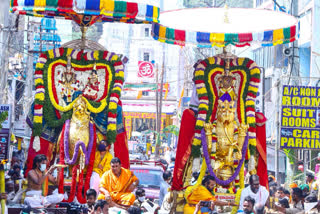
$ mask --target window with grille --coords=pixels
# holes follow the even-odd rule
[[[144,52],[143,55],[143,61],[149,61],[150,59],[150,53],[146,52]]]
[[[145,28],[144,31],[144,33],[145,37],[149,37],[149,28]]]

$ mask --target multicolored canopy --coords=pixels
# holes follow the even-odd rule
[[[136,3],[135,0],[130,1],[104,0],[10,0],[11,12],[17,12],[20,14],[42,17],[62,17],[66,19],[71,19],[81,26],[89,26],[98,21],[109,22],[139,23],[158,23],[159,8],[151,3]]]
[[[272,46],[292,42],[296,39],[298,32],[298,22],[296,18],[285,13],[267,10],[255,9],[233,8],[228,9],[222,8],[195,8],[193,9],[186,9],[164,12],[160,14],[160,23],[153,23],[152,33],[153,37],[158,41],[182,46],[190,44],[200,47],[208,47],[217,46],[222,47],[230,44],[239,47],[247,46],[253,43],[257,43],[263,46]]]

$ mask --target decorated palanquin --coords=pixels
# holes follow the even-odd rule
[[[120,58],[114,53],[106,51],[90,51],[86,52],[69,48],[58,48],[41,54],[35,69],[34,78],[36,90],[34,103],[27,119],[32,128],[33,134],[28,153],[27,169],[32,169],[32,159],[38,154],[45,154],[52,163],[59,158],[59,164],[68,165],[68,170],[61,170],[59,176],[59,192],[64,194],[64,178],[66,174],[72,178],[70,195],[67,201],[72,202],[76,196],[79,203],[85,203],[86,201],[83,195],[89,187],[96,152],[97,142],[103,139],[107,141],[109,145],[114,144],[114,154],[122,160],[124,167],[129,167],[129,158],[120,99],[122,87],[124,82],[124,68]]]
[[[172,191],[176,193],[176,200],[175,209],[181,212],[184,196],[188,204],[188,196],[196,186],[200,185],[202,180],[207,173],[215,177],[217,185],[213,192],[217,199],[224,200],[229,200],[239,202],[242,189],[244,188],[244,168],[246,163],[250,174],[256,174],[258,168],[266,170],[266,165],[265,142],[258,141],[259,146],[257,146],[257,128],[255,106],[255,100],[257,95],[260,78],[260,70],[255,62],[247,58],[238,58],[235,56],[226,58],[222,58],[218,56],[208,58],[200,62],[195,66],[194,77],[195,86],[190,103],[190,108],[184,111],[182,117],[172,185]],[[195,185],[191,185],[192,172],[201,172]],[[267,180],[267,176],[263,174],[261,180]],[[238,209],[235,206],[233,213]],[[265,128],[261,131],[265,133]],[[260,162],[261,157],[264,161]]]

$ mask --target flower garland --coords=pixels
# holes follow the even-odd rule
[[[35,98],[34,117],[33,121],[34,125],[33,132],[33,136],[40,136],[42,131],[43,116],[48,126],[53,127],[53,128],[62,126],[66,120],[70,119],[72,115],[72,103],[66,107],[59,106],[55,101],[53,96],[54,92],[49,78],[51,77],[52,65],[58,61],[63,64],[67,64],[67,57],[71,56],[71,62],[73,66],[78,65],[88,65],[89,61],[93,61],[104,65],[110,68],[109,75],[108,93],[105,99],[103,99],[99,102],[96,102],[86,99],[89,111],[96,114],[107,109],[106,116],[108,123],[105,135],[107,135],[107,140],[109,144],[115,142],[116,134],[116,126],[117,108],[121,93],[122,88],[124,81],[124,70],[123,65],[119,57],[114,53],[106,51],[93,51],[85,53],[84,52],[68,48],[58,48],[43,53],[40,57],[36,66],[35,77],[36,93]],[[59,111],[64,114],[60,115]]]
[[[92,151],[94,134],[93,127],[93,125],[90,121],[89,128],[89,140],[88,149],[86,149],[86,146],[83,141],[78,141],[75,146],[74,151],[74,153],[72,159],[70,159],[69,152],[69,138],[70,124],[70,120],[67,120],[66,123],[64,135],[64,148],[65,148],[67,152],[65,152],[65,162],[69,165],[73,165],[76,163],[79,153],[79,147],[81,146],[85,156],[85,165],[88,165],[89,163],[90,156]]]
[[[247,152],[248,140],[248,136],[246,136],[246,138],[242,148],[242,157],[234,173],[229,179],[225,180],[220,180],[215,174],[212,168],[210,161],[210,157],[208,151],[208,146],[206,140],[206,135],[204,129],[203,129],[201,133],[202,139],[202,145],[204,157],[210,174],[212,176],[215,178],[217,184],[221,186],[226,186],[230,184],[231,182],[235,180],[239,173],[245,158],[246,150]]]
[[[53,61],[48,67],[47,73],[47,77],[48,81],[47,81],[50,100],[55,109],[56,109],[62,112],[66,112],[71,110],[76,100],[75,100],[66,106],[62,106],[58,104],[55,97],[54,98],[54,94],[56,94],[55,88],[53,86],[53,80],[54,78],[53,71],[56,64],[64,64],[68,63],[65,60],[60,59]],[[84,100],[86,101],[88,108],[89,111],[93,113],[99,113],[104,110],[107,105],[107,101],[106,99],[102,99],[99,103],[94,106],[90,104],[96,102],[89,102],[84,96]],[[105,90],[109,91],[110,89],[110,83],[112,79],[113,75],[111,71],[109,66],[104,64],[96,64],[98,65],[102,65],[107,67],[109,72],[108,73],[109,79],[108,88]],[[81,70],[83,68],[93,68],[93,64],[90,64],[85,66],[81,66]],[[77,67],[79,66],[75,64],[74,64],[71,65]]]
[[[72,172],[72,177],[71,188],[69,196],[67,200],[63,199],[65,200],[62,201],[70,203],[73,201],[76,194],[76,177],[78,166],[79,165],[77,165],[73,167]],[[65,153],[63,139],[64,141],[64,134],[65,126],[64,124],[61,134],[61,136],[59,144],[60,146],[60,164],[65,164],[64,157],[65,157]],[[64,170],[60,170],[59,175],[59,184],[58,189],[60,194],[64,194]]]
[[[238,204],[239,206],[241,197],[242,190],[245,188],[240,188],[242,189],[238,189],[235,197],[235,204]],[[237,213],[239,208],[238,206],[234,206],[232,209],[231,213],[234,214],[236,214]]]
[[[90,180],[92,175],[94,162],[95,158],[95,152],[91,152],[90,160],[89,164],[87,168],[87,172],[84,186],[83,185],[83,178],[84,170],[82,170],[81,174],[80,174],[78,186],[77,198],[80,203],[85,204],[86,202],[86,197],[84,197],[82,193],[86,193],[87,191],[90,187]],[[92,149],[92,151],[96,151],[96,141],[97,139],[95,134],[94,136],[94,141]],[[96,128],[97,127],[93,126],[93,132],[96,133]],[[84,188],[84,191],[81,190]]]
[[[71,189],[70,194],[67,200],[63,201],[71,203],[74,199],[76,195],[78,200],[82,204],[86,203],[85,197],[83,197],[82,193],[83,193],[82,189],[84,188],[84,192],[85,192],[89,189],[90,185],[90,179],[92,175],[93,168],[95,157],[95,152],[91,152],[89,163],[87,165],[87,170],[84,187],[83,184],[83,175],[85,170],[82,170],[79,176],[78,190],[76,194],[77,186],[76,178],[77,176],[77,171],[79,167],[79,165],[75,165],[73,168],[72,172],[72,176]],[[64,161],[65,153],[65,147],[63,141],[64,141],[66,125],[64,125],[61,136],[60,145],[60,164],[65,164],[65,159]],[[62,169],[59,174],[60,179],[58,189],[59,189],[59,193],[63,194],[64,192],[64,173]],[[91,124],[93,128],[92,133],[93,138],[92,136],[93,141],[91,151],[95,151],[96,149],[96,145],[97,137],[95,133],[96,133],[96,127],[92,124]],[[91,134],[90,132],[90,136],[91,138]]]
[[[225,64],[224,60],[218,57],[211,57],[199,63],[195,70],[194,80],[197,90],[199,101],[198,117],[196,122],[195,135],[192,146],[192,155],[195,159],[201,156],[201,131],[204,127],[204,123],[209,121],[211,116],[211,120],[215,119],[217,107],[217,102],[218,92],[215,83],[211,83],[211,79],[208,75],[215,75],[223,72]],[[248,133],[249,139],[249,147],[250,153],[247,155],[254,155],[255,153],[256,140],[255,131],[255,103],[254,101],[256,97],[260,80],[260,70],[254,61],[247,58],[236,58],[230,62],[230,69],[231,73],[238,73],[244,81],[239,89],[239,99],[237,105],[238,120],[249,125]]]
[[[36,90],[35,96],[34,107],[33,112],[34,110],[33,125],[33,135],[36,136],[40,136],[41,134],[43,119],[43,108],[45,97],[45,90],[43,78],[43,67],[47,60],[47,55],[43,52],[40,56],[36,65],[36,69],[34,75],[34,82]]]

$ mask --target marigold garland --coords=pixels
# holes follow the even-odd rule
[[[196,85],[199,101],[198,116],[196,124],[196,129],[192,147],[192,156],[195,158],[200,157],[201,131],[205,122],[214,121],[215,119],[217,107],[217,100],[218,94],[216,90],[216,86],[212,85],[210,75],[212,75],[216,72],[221,73],[224,69],[225,64],[224,60],[218,57],[211,57],[199,63],[195,70],[195,76],[194,81]],[[249,137],[249,146],[250,154],[255,154],[255,147],[256,143],[255,134],[255,107],[253,101],[256,97],[260,80],[260,71],[257,65],[251,60],[247,58],[236,58],[230,62],[231,73],[240,71],[239,75],[243,76],[242,85],[239,96],[241,98],[237,104],[238,114],[238,120],[243,123],[247,123],[249,127],[248,133]]]
[[[90,100],[85,99],[87,103],[89,111],[95,114],[100,112],[107,108],[106,118],[108,122],[106,136],[107,134],[107,140],[109,144],[115,142],[116,134],[116,128],[117,106],[119,101],[124,80],[124,76],[123,65],[120,59],[116,54],[106,51],[95,51],[84,53],[85,52],[67,48],[59,48],[42,53],[37,64],[35,74],[35,82],[36,88],[35,103],[33,125],[33,136],[41,136],[43,119],[44,119],[49,127],[59,127],[63,125],[66,120],[71,118],[72,114],[72,103],[65,107],[60,106],[55,102],[51,85],[51,71],[50,66],[54,63],[58,62],[66,64],[68,56],[71,56],[71,63],[74,65],[88,65],[88,61],[92,61],[105,65],[109,68],[109,74],[110,80],[108,86],[109,88],[107,97],[99,102],[95,102]],[[58,109],[62,114],[56,114]]]
[[[77,200],[82,204],[86,203],[86,200],[82,193],[87,191],[90,187],[90,179],[92,175],[95,156],[96,146],[97,138],[96,134],[93,134],[93,142],[89,163],[85,166],[87,166],[87,171],[85,180],[85,184],[83,186],[83,175],[85,170],[82,170],[79,176],[79,181],[78,186],[76,179],[77,175],[77,171],[80,165],[76,165],[73,167],[72,174],[71,190],[68,199],[63,201],[71,203],[74,199],[76,195],[77,196]],[[63,144],[64,138],[65,130],[68,126],[64,125],[61,136],[60,143],[60,164],[65,164],[65,149],[64,142]],[[60,179],[59,182],[59,193],[63,194],[64,192],[64,173],[62,169],[59,174]],[[96,128],[94,124],[92,124],[93,126],[93,133],[96,133]],[[78,189],[77,193],[76,189]]]

